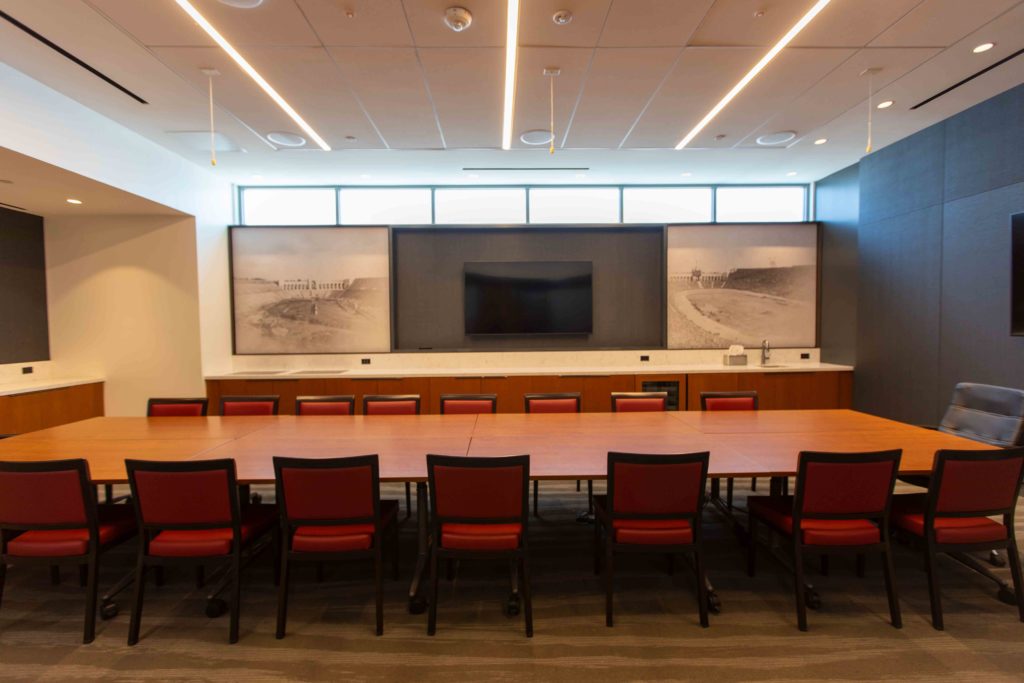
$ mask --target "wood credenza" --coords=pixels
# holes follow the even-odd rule
[[[71,386],[33,391],[0,396],[0,434],[19,434],[104,415],[104,382],[96,382]]]
[[[610,393],[614,391],[641,391],[650,388],[650,382],[677,382],[680,410],[699,410],[701,391],[757,390],[759,395],[759,406],[763,409],[827,409],[850,408],[852,404],[853,373],[849,371],[801,371],[797,372],[734,372],[679,374],[647,373],[643,374],[573,375],[546,374],[542,375],[420,377],[397,378],[393,377],[282,378],[264,379],[206,379],[210,414],[218,414],[220,397],[231,395],[279,395],[281,414],[294,414],[296,396],[313,395],[355,395],[357,412],[361,412],[362,396],[369,394],[420,394],[422,413],[440,413],[440,397],[444,394],[492,393],[497,395],[497,410],[502,413],[521,413],[525,411],[524,393],[577,392],[581,393],[581,407],[584,412],[608,412],[610,408]]]

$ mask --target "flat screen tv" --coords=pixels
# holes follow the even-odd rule
[[[583,335],[592,333],[592,262],[567,261],[555,262],[467,262],[464,267],[465,281],[464,297],[465,313],[465,331],[467,335],[539,335],[544,334]]]
[[[1024,336],[1024,213],[1019,213],[1011,216],[1011,334],[1015,336]]]

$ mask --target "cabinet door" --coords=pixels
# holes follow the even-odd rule
[[[611,412],[611,393],[621,391],[634,391],[635,380],[633,375],[595,375],[578,377],[582,383],[581,411],[586,412]]]
[[[441,411],[440,404],[441,396],[445,394],[482,394],[482,377],[431,377],[429,381],[429,403],[424,405],[424,412],[428,412],[439,415]],[[429,411],[426,409],[429,404]]]

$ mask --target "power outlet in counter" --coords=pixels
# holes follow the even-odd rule
[[[34,368],[31,366],[21,367],[21,371],[23,375],[31,374],[34,372]]]

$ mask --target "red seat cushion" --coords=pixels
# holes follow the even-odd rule
[[[1003,541],[1007,539],[1007,529],[1003,524],[986,517],[939,517],[934,520],[936,542],[946,544],[965,544]],[[895,496],[892,503],[892,523],[895,527],[922,537],[926,534],[924,515],[927,503],[927,493]]]
[[[88,551],[89,532],[86,528],[76,529],[46,530],[31,530],[22,533],[8,543],[7,551],[11,556],[32,557],[67,557],[85,555]],[[126,539],[136,532],[136,519],[131,505],[105,505],[98,508],[99,522],[98,532],[100,546],[108,546]]]
[[[225,555],[231,552],[233,533],[231,527],[208,529],[171,529],[158,532],[149,542],[149,554],[153,556],[172,557],[199,557]],[[271,528],[277,522],[277,508],[273,505],[249,505],[243,508],[241,528],[242,543],[247,544],[256,539]]]
[[[579,399],[574,398],[534,398],[529,400],[529,413],[574,413],[579,412]]]
[[[488,399],[447,399],[444,401],[443,412],[446,414],[489,414],[494,412],[495,403]]]
[[[291,548],[293,552],[334,553],[369,549],[373,545],[374,525],[370,523],[362,524],[336,525],[314,525],[298,526],[293,535]],[[382,500],[380,503],[382,527],[386,527],[395,522],[397,516],[398,500]]]
[[[616,399],[616,412],[657,412],[665,410],[665,399],[660,397],[656,398],[645,398],[624,397]]]
[[[881,539],[880,531],[877,526],[867,519],[804,519],[801,524],[803,532],[803,544],[808,545],[829,545],[833,546],[852,545],[866,545],[879,543]],[[783,532],[791,534],[793,530],[793,498],[789,496],[777,497],[756,496],[748,498],[748,508],[751,514],[756,516]]]
[[[493,550],[513,550],[519,548],[522,531],[522,525],[518,523],[496,524],[484,524],[444,523],[441,528],[441,544],[443,548],[451,549],[488,551]]]
[[[299,415],[306,416],[346,416],[352,414],[352,403],[347,401],[339,401],[335,402],[323,401],[304,401],[299,404]]]
[[[200,417],[203,413],[203,404],[199,402],[192,403],[155,403],[149,406],[148,417]]]
[[[708,411],[742,411],[755,410],[755,402],[753,397],[707,397],[705,400],[705,409]]]
[[[615,541],[619,543],[654,545],[683,545],[693,543],[693,530],[689,520],[683,519],[615,519],[612,524],[615,534]],[[594,502],[595,512],[603,519],[607,519],[607,495],[594,495]]]

